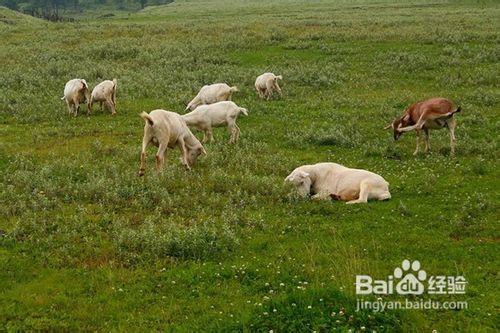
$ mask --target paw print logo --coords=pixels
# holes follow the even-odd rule
[[[394,277],[402,280],[397,283],[396,288],[396,292],[401,295],[406,295],[410,294],[419,295],[423,294],[424,290],[424,286],[422,282],[426,280],[427,276],[426,272],[420,269],[421,267],[420,263],[417,259],[411,263],[406,258],[402,263],[401,267],[397,267],[394,271]]]

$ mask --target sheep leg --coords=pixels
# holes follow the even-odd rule
[[[360,185],[360,191],[358,199],[352,200],[345,203],[347,204],[366,203],[367,203],[370,192],[372,188],[371,184],[365,181],[362,181]]]
[[[179,141],[178,146],[180,150],[181,154],[181,163],[185,166],[186,170],[191,170],[190,166],[187,159],[188,152],[183,138],[180,138]]]
[[[239,140],[240,130],[236,123],[235,122],[231,132],[232,130],[231,135],[233,139],[233,143],[235,143]]]
[[[235,127],[237,131],[236,132],[236,141],[240,140],[239,139],[240,133],[240,129],[236,124],[235,122]]]
[[[146,129],[143,139],[141,153],[140,163],[140,167],[138,175],[141,176],[143,176],[145,172],[145,167],[146,151],[147,147],[149,144],[151,140],[151,137],[147,130]]]
[[[256,86],[255,87],[255,88],[260,98],[262,98],[262,94],[260,88]]]
[[[262,99],[265,99],[266,97],[266,89],[264,88],[265,89],[260,89],[259,92],[259,94]]]
[[[93,100],[93,98],[91,97],[87,106],[87,115],[89,115],[90,116],[92,112]]]
[[[266,89],[268,100],[270,99],[273,93],[274,87],[275,85],[273,81],[268,81],[266,85]]]
[[[165,158],[165,154],[167,147],[167,145],[162,143],[160,143],[159,146],[156,156],[156,165],[157,171],[161,171],[161,170],[163,167]]]
[[[207,130],[208,138],[207,142],[210,142],[215,141],[213,134],[213,132],[212,128],[208,128]]]
[[[68,109],[69,114],[70,116],[73,112],[72,106],[73,108],[73,106],[70,102],[66,101]]]
[[[114,94],[113,92],[112,96],[111,94],[111,98],[113,105],[115,113],[116,111],[116,95],[115,97],[116,89]]]
[[[318,201],[323,200],[327,200],[331,199],[330,193],[327,191],[321,191],[311,196],[312,201],[313,200]]]
[[[280,96],[281,98],[282,96],[282,91],[280,87],[276,81],[275,86],[275,87]]]
[[[270,101],[269,100],[271,99],[272,95],[272,89],[269,87],[267,87],[265,92],[266,100]]]
[[[80,106],[78,101],[75,101],[74,103],[74,107],[75,111],[74,112],[74,116],[77,117],[77,114],[79,110]]]
[[[267,96],[267,92],[266,88],[263,88],[259,90],[259,94],[262,99],[265,99]]]
[[[141,176],[143,176],[145,172],[145,165],[146,153],[144,149],[141,153],[140,162],[140,167],[138,175]]]
[[[234,120],[235,119],[230,119],[228,122],[228,129],[230,133],[230,138],[229,142],[231,143],[235,143],[237,141],[239,129]]]
[[[115,115],[116,114],[114,102],[113,103],[112,99],[108,98],[106,101],[107,104],[112,113],[112,115]]]

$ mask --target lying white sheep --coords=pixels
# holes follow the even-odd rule
[[[161,170],[164,163],[164,156],[167,148],[173,148],[178,147],[182,155],[180,159],[182,164],[189,170],[195,163],[200,154],[206,154],[205,149],[196,137],[192,133],[187,126],[185,122],[179,114],[173,112],[162,110],[154,110],[148,114],[144,111],[139,115],[145,120],[144,135],[142,145],[140,171],[139,169],[139,176],[144,176],[145,169],[146,148],[151,143],[158,147],[156,158],[156,164],[157,170]]]
[[[258,93],[261,98],[266,98],[269,100],[273,94],[274,90],[278,92],[281,97],[282,95],[282,91],[278,84],[278,80],[283,80],[281,75],[276,76],[275,74],[271,73],[265,73],[259,76],[258,76],[255,82],[255,87]]]
[[[291,183],[296,186],[299,194],[304,197],[311,194],[313,199],[320,200],[332,199],[345,201],[349,204],[360,203],[366,203],[369,199],[386,200],[391,198],[388,187],[389,183],[382,178],[381,176],[366,170],[348,168],[335,163],[320,163],[312,165],[306,165],[296,168],[291,174],[286,177],[285,181]]]
[[[66,83],[64,90],[64,96],[60,99],[66,101],[70,115],[72,112],[76,118],[77,114],[81,103],[83,104],[87,102],[89,98],[88,97],[89,89],[87,83],[84,79],[72,79]]]
[[[198,107],[193,111],[182,116],[188,126],[193,126],[199,130],[204,132],[202,143],[213,140],[213,135],[212,128],[215,127],[227,126],[230,133],[230,143],[234,143],[239,139],[240,130],[236,123],[236,120],[241,111],[244,115],[248,115],[247,109],[237,106],[233,101],[223,101],[208,105],[202,105]]]
[[[111,110],[113,116],[116,114],[116,98],[117,80],[113,78],[113,81],[107,80],[100,83],[93,89],[90,100],[88,106],[88,114],[92,113],[92,106],[94,102],[100,102],[101,110],[104,102],[107,107]]]
[[[189,104],[187,105],[186,110],[193,110],[200,105],[205,104],[211,104],[222,101],[230,101],[231,99],[232,93],[240,91],[236,86],[231,87],[224,83],[217,83],[210,85],[206,85],[201,88],[199,92]]]

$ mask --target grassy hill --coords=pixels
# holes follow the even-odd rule
[[[498,193],[499,49],[500,7],[495,2],[395,1],[328,1],[324,0],[216,1],[183,1],[129,15],[67,23],[27,24],[22,29],[4,28],[0,37],[0,219],[0,327],[5,330],[230,331],[360,331],[498,331]],[[146,178],[137,177],[143,125],[139,112],[162,108],[180,113],[203,84],[223,81],[241,88],[232,100],[249,110],[249,116],[238,118],[242,136],[237,146],[228,145],[227,129],[215,130],[215,142],[206,146],[208,153],[189,173],[181,168],[178,150],[170,151],[164,172],[154,172],[154,149],[149,150]],[[374,313],[367,311],[356,312],[355,276],[361,273],[384,279],[405,259],[419,260],[429,275],[464,275],[468,282],[466,295],[434,297],[439,300],[466,300],[468,310],[403,310]],[[297,165],[330,161],[377,172],[390,182],[392,200],[353,206],[337,202],[313,202],[297,198],[282,181]],[[450,158],[447,131],[431,132],[431,154],[413,157],[415,135],[407,134],[397,144],[383,127],[413,101],[436,96],[449,97],[464,109],[457,117],[457,157]],[[85,106],[78,117],[70,117],[61,98],[66,80],[84,77],[92,87],[104,79],[118,78],[117,117],[101,110],[87,118]],[[267,70],[283,75],[283,99],[260,101],[253,87],[255,77]],[[26,22],[39,22],[22,16]]]
[[[11,10],[5,7],[0,6],[0,29],[4,28],[6,26],[32,25],[42,24],[43,20]]]

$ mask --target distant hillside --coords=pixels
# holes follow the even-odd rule
[[[65,20],[70,19],[75,16],[79,16],[104,11],[136,11],[145,8],[146,6],[161,5],[173,2],[173,0],[0,0],[0,5],[13,10],[36,17],[42,18],[53,21]]]
[[[7,8],[0,5],[0,26],[5,25],[29,25],[42,23],[41,19],[30,16]]]

